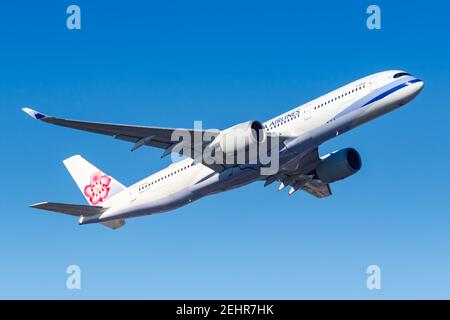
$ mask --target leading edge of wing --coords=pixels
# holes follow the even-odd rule
[[[219,133],[221,130],[211,129],[203,130],[180,128],[174,128],[151,126],[129,125],[104,122],[86,121],[67,119],[59,118],[52,116],[47,115],[38,111],[26,107],[21,110],[34,119],[43,121],[49,123],[68,127],[81,130],[92,131],[97,133],[101,132],[94,131],[96,126],[106,126],[112,128],[109,130],[105,130],[104,134],[113,134],[117,128],[126,128],[142,130],[155,130],[168,131],[183,130],[191,132],[204,132]]]
[[[29,108],[23,108],[22,110],[31,117],[44,122],[79,130],[111,136],[118,139],[136,143],[140,143],[131,150],[134,150],[143,145],[147,145],[159,148],[165,149],[177,142],[172,140],[172,133],[176,131],[185,132],[192,134],[197,132],[213,134],[217,134],[221,131],[215,129],[205,130],[174,128],[156,127],[129,125],[108,123],[84,121],[65,119],[53,117]]]

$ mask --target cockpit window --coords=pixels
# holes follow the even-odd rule
[[[395,78],[399,78],[403,76],[410,76],[410,74],[405,72],[401,72],[396,74],[392,77]]]

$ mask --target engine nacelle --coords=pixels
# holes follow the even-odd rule
[[[351,148],[346,148],[331,153],[322,157],[320,163],[316,169],[316,173],[319,179],[326,183],[331,183],[348,177],[358,172],[361,168],[361,158],[359,154],[355,149]]]
[[[235,159],[247,154],[251,151],[255,150],[259,144],[266,141],[266,133],[262,124],[258,121],[248,121],[231,127],[220,132],[220,133],[209,146],[211,148],[216,149],[216,152],[221,152],[227,157],[231,156]]]

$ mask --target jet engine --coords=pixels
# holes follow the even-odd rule
[[[233,159],[234,162],[237,159],[244,159],[248,160],[249,153],[257,154],[256,150],[259,144],[265,142],[267,137],[263,125],[258,121],[253,120],[242,123],[221,131],[211,144],[207,147],[214,150],[213,155],[214,157],[220,153],[227,159]]]
[[[340,180],[344,179],[358,172],[361,168],[361,158],[359,154],[355,149],[351,148],[348,148],[335,151],[322,157],[320,162],[316,169],[317,177],[321,180],[326,183],[331,183]]]

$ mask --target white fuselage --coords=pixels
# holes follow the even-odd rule
[[[423,82],[407,74],[393,78],[403,71],[393,70],[371,75],[348,84],[283,114],[263,123],[266,131],[272,134],[281,134],[289,139],[283,142],[287,147],[280,151],[280,167],[287,166],[298,157],[302,150],[312,145],[318,146],[322,143],[355,127],[401,106],[410,101],[419,93],[423,86]],[[200,163],[194,164],[192,159],[188,158],[172,164],[166,168],[140,181],[106,201],[103,205],[109,209],[100,216],[96,222],[146,215],[168,211],[186,205],[204,196],[221,192],[251,183],[262,178],[260,171],[249,168],[232,167],[219,173]]]

